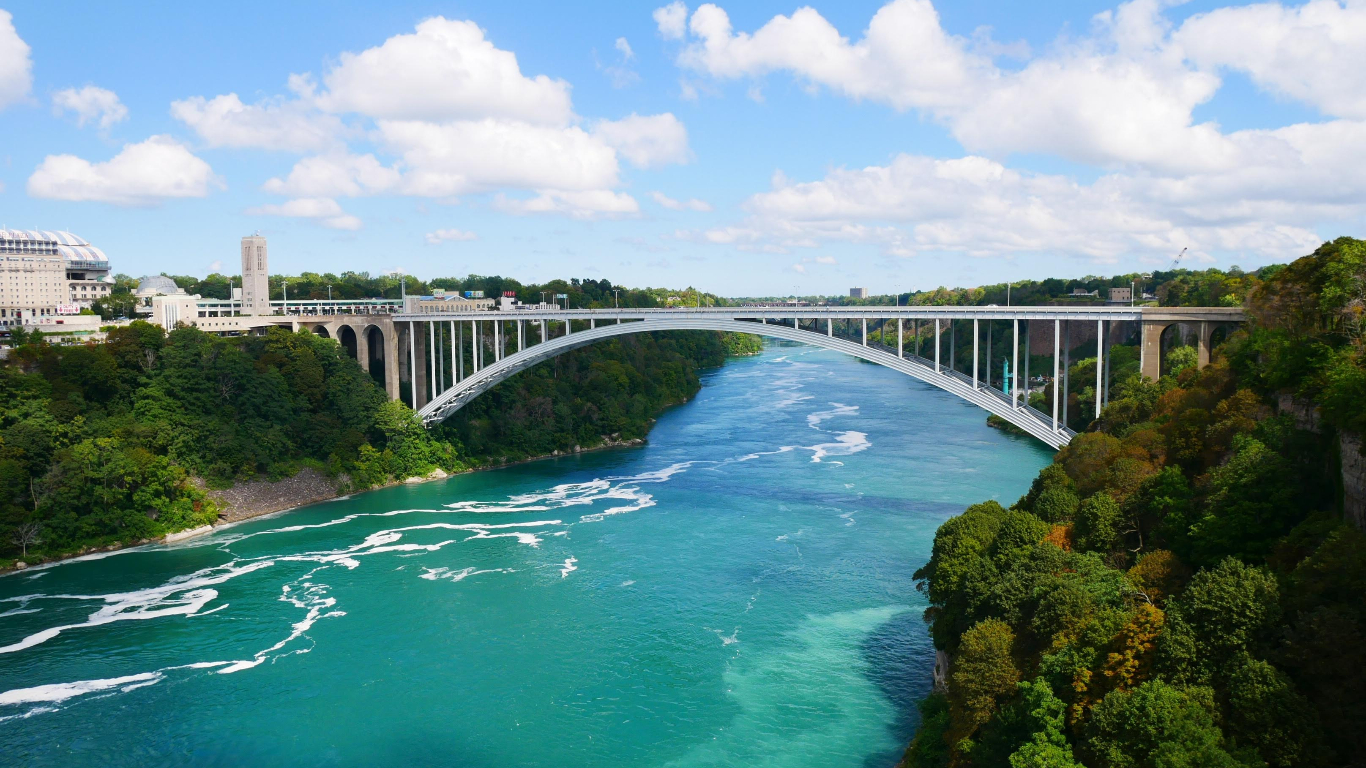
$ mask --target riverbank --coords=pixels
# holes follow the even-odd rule
[[[196,478],[191,481],[203,490],[220,508],[218,519],[213,525],[196,528],[194,536],[186,536],[190,529],[173,531],[162,537],[134,540],[90,547],[53,557],[47,557],[30,562],[20,559],[0,566],[0,576],[42,565],[49,565],[84,556],[158,543],[172,543],[212,532],[215,528],[347,496],[396,486],[431,482],[459,475],[514,466],[548,459],[618,448],[640,447],[646,444],[644,437],[623,440],[608,438],[603,443],[586,448],[576,445],[572,449],[515,460],[493,461],[452,473],[437,469],[427,475],[399,479],[358,491],[347,490],[349,478],[345,474],[332,478],[310,467],[303,468],[293,476],[276,481],[262,480],[239,482],[226,489],[208,490],[201,479]]]

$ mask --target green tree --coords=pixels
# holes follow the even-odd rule
[[[1084,550],[1103,552],[1111,551],[1120,545],[1123,522],[1120,507],[1108,493],[1101,491],[1087,498],[1078,509],[1074,530],[1078,547]]]
[[[999,699],[1013,691],[1020,675],[1012,657],[1012,648],[1015,637],[1009,625],[997,619],[987,619],[978,623],[964,633],[954,662],[949,696],[952,725],[949,739],[953,743],[970,736],[994,715]]]
[[[1222,735],[1216,725],[1212,691],[1207,688],[1178,688],[1158,680],[1151,680],[1131,691],[1121,690],[1112,691],[1096,706],[1086,729],[1086,749],[1097,768],[1233,768],[1239,764],[1223,747]]]
[[[1256,649],[1265,639],[1265,633],[1280,617],[1278,585],[1274,577],[1263,570],[1246,565],[1234,558],[1227,558],[1214,568],[1200,571],[1193,577],[1183,593],[1169,603],[1166,629],[1158,642],[1159,668],[1177,683],[1209,684],[1238,655]]]

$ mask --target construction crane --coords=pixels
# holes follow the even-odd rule
[[[1173,261],[1169,271],[1174,270],[1177,268],[1181,259],[1184,255],[1188,248],[1183,247],[1180,253],[1177,254]]]

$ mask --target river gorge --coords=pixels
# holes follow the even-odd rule
[[[0,754],[15,765],[668,766],[893,766],[916,726],[915,702],[929,689],[934,656],[912,574],[928,558],[936,526],[968,505],[991,497],[1009,505],[1052,457],[1043,444],[990,429],[981,410],[890,370],[802,346],[775,345],[707,373],[699,396],[661,416],[646,446],[553,459],[356,495],[222,528],[207,537],[92,556],[0,577]]]

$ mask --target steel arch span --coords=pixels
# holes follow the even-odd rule
[[[680,330],[702,330],[747,333],[802,343],[839,352],[890,368],[937,387],[1002,418],[1055,449],[1067,444],[1075,434],[1060,425],[1055,432],[1051,417],[1029,407],[1016,407],[1008,396],[997,390],[974,385],[971,378],[944,368],[936,372],[933,361],[917,357],[901,358],[896,353],[824,334],[771,323],[761,323],[721,317],[691,316],[625,322],[606,325],[553,338],[510,355],[471,374],[439,395],[417,412],[426,426],[442,421],[487,390],[515,374],[567,351],[589,345],[599,340],[628,334]]]

